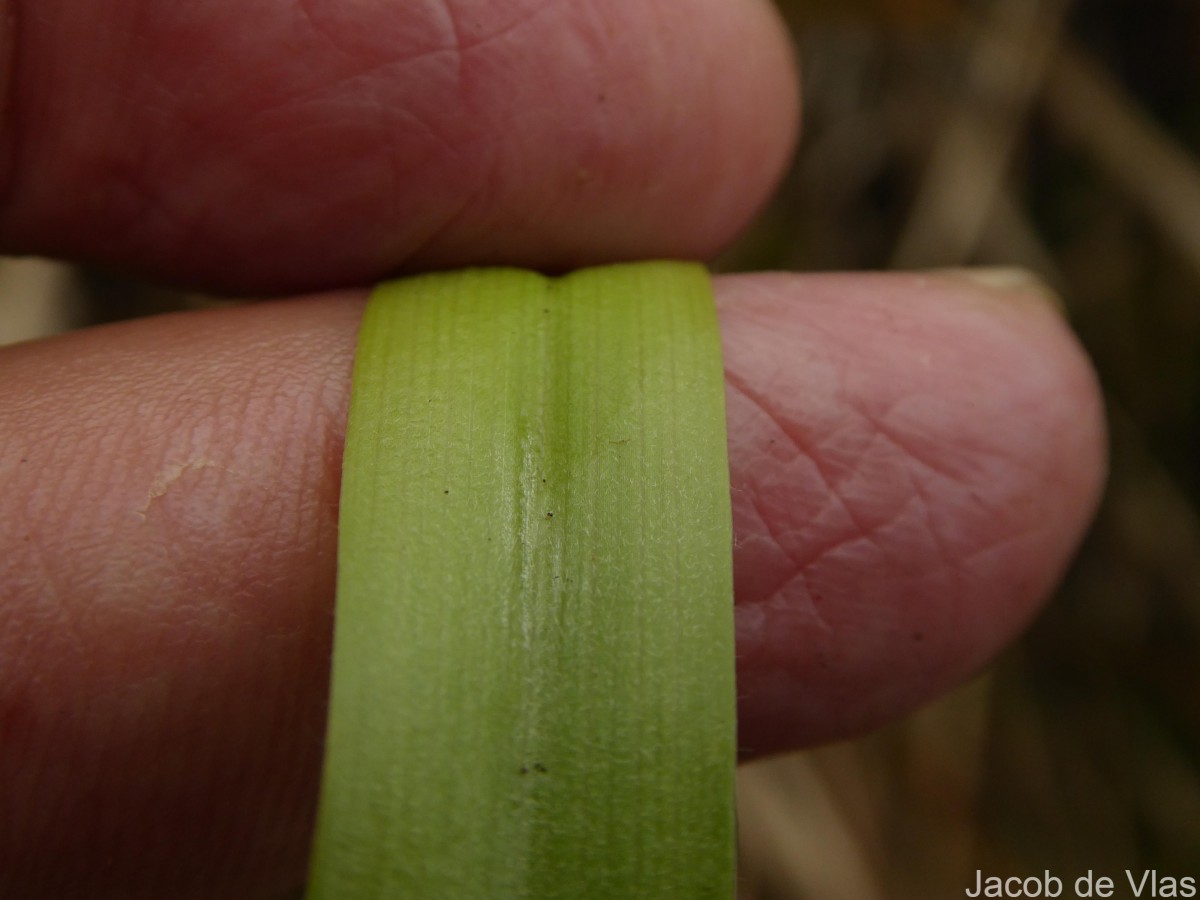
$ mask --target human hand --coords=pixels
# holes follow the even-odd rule
[[[797,102],[786,41],[766,2],[703,0],[691,6],[628,0],[384,3],[43,3],[9,7],[12,60],[0,157],[0,240],[6,249],[61,254],[217,288],[268,293],[354,287],[397,269],[493,262],[557,268],[621,259],[708,255],[732,237],[768,193],[789,152]],[[0,351],[0,609],[0,897],[274,897],[303,880],[319,775],[330,640],[340,454],[352,351],[365,292],[356,290],[95,329]],[[1101,409],[1092,373],[1065,326],[1032,288],[945,275],[732,276],[715,281],[726,355],[734,512],[741,743],[749,756],[859,733],[900,715],[972,674],[1023,627],[1060,573],[1094,505],[1103,470]]]

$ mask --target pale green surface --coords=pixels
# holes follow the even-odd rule
[[[424,276],[381,286],[370,301],[360,338],[345,456],[331,716],[309,900],[528,898],[731,898],[734,890],[735,711],[729,490],[719,341],[708,275],[699,266],[649,262],[587,270],[556,280],[517,270],[475,270]]]

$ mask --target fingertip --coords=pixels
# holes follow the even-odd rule
[[[1095,374],[1065,322],[1028,286],[987,286],[958,274],[739,277],[718,284],[726,355],[734,508],[743,735],[748,752],[768,752],[856,734],[898,717],[974,673],[1025,628],[1059,578],[1094,511],[1105,470],[1103,410]]]
[[[130,4],[109,0],[83,7],[72,0],[48,0],[20,23],[21,63],[5,125],[16,155],[0,225],[0,238],[9,250],[81,258],[176,281],[254,294],[298,292],[367,283],[399,269],[498,263],[553,269],[639,257],[705,257],[729,242],[762,204],[783,170],[794,139],[798,89],[786,31],[767,0],[703,0],[690,6],[609,0],[565,4],[527,0],[499,4],[269,3],[249,11],[234,2],[210,2],[182,16],[163,6],[131,19]]]

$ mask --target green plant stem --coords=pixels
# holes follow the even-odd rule
[[[698,265],[663,262],[603,267],[552,279],[520,270],[473,270],[424,276],[382,285],[372,297],[361,329],[344,461],[333,676],[324,778],[308,896],[311,900],[526,898],[730,898],[734,891],[733,777],[735,756],[730,508],[720,350],[709,278]]]

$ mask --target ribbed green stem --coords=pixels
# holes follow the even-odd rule
[[[470,270],[395,281],[375,291],[362,324],[344,460],[332,693],[324,778],[308,898],[335,900],[502,900],[506,898],[730,898],[734,890],[733,776],[735,757],[730,515],[721,360],[711,288],[703,268],[681,263],[643,263],[586,270],[555,280],[519,270]]]

